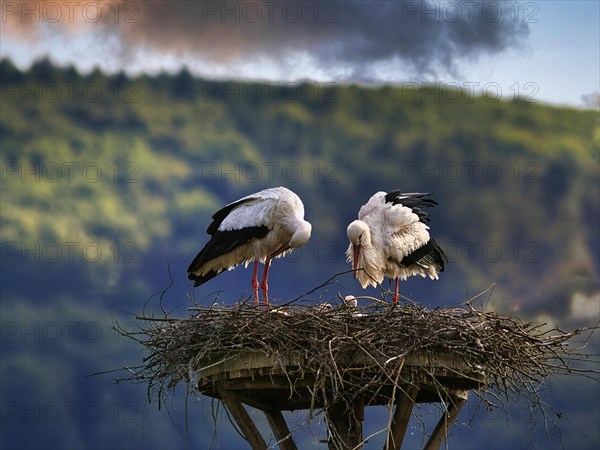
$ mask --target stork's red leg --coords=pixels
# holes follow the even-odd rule
[[[268,285],[267,281],[270,264],[270,259],[265,260],[263,276],[261,284],[261,289],[263,293],[263,297],[266,305],[267,307],[269,306],[268,291]]]
[[[256,306],[258,306],[260,302],[259,301],[259,296],[258,292],[259,284],[257,276],[258,274],[258,265],[259,261],[257,257],[254,262],[252,280],[252,286],[254,297],[254,301]]]
[[[398,303],[399,297],[399,278],[396,278],[395,283],[395,293],[393,297],[392,301],[394,304]]]

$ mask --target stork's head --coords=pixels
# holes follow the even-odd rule
[[[311,224],[307,221],[303,220],[298,222],[295,230],[289,242],[289,248],[299,248],[305,245],[308,241],[310,239],[312,228]]]
[[[285,254],[293,249],[301,247],[305,245],[308,241],[310,237],[311,233],[312,227],[310,223],[304,220],[299,221],[294,223],[293,228],[292,227],[293,233],[291,239],[274,252],[267,257],[267,261]]]
[[[355,220],[347,227],[347,234],[353,249],[353,264],[354,276],[356,279],[358,267],[358,262],[360,255],[361,249],[365,246],[371,245],[371,239],[370,230],[367,224],[360,220]]]

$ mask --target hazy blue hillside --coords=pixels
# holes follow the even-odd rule
[[[164,298],[165,307],[185,316],[192,290],[185,269],[206,240],[205,231],[213,212],[233,200],[266,187],[285,185],[301,195],[314,231],[308,246],[273,264],[269,282],[274,302],[298,296],[350,267],[345,261],[346,226],[375,191],[397,189],[432,192],[439,205],[431,211],[431,231],[451,260],[439,281],[417,279],[401,284],[401,293],[430,307],[457,304],[495,284],[487,306],[527,318],[556,322],[565,328],[596,324],[600,315],[600,219],[600,131],[598,111],[558,108],[522,100],[504,101],[434,86],[370,88],[332,84],[266,84],[194,79],[186,70],[174,76],[107,76],[97,71],[87,74],[41,61],[24,73],[4,59],[1,63],[0,162],[1,166],[0,231],[2,250],[2,428],[0,446],[28,448],[182,447],[186,440],[164,412],[146,403],[144,386],[112,385],[113,374],[85,379],[85,374],[138,364],[143,356],[135,344],[123,342],[110,327],[114,319],[135,327],[135,314],[158,309],[156,293],[174,283]],[[589,405],[589,415],[581,419],[575,404],[599,397],[597,385],[577,381],[570,398],[554,398],[596,442],[566,423],[564,433],[582,448],[597,445],[598,403]],[[220,276],[192,292],[197,301],[230,303],[250,295],[250,273],[240,268]],[[212,430],[209,399],[189,399],[203,423],[189,436],[195,449],[209,446]],[[363,293],[348,273],[306,300],[331,299],[339,293]],[[490,426],[502,447],[522,447],[522,435],[509,434],[496,422]],[[455,448],[479,448],[490,437],[477,433],[455,436]],[[225,418],[220,426],[232,432],[219,439],[220,448],[234,448],[242,443]],[[173,420],[181,429],[184,393],[177,392]],[[570,380],[562,380],[557,390],[563,393]],[[559,442],[543,443],[542,447],[560,447]],[[308,448],[315,439],[306,435]]]

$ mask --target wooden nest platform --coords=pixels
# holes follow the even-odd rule
[[[242,402],[262,410],[272,409],[287,411],[326,407],[328,401],[326,392],[316,392],[313,388],[319,384],[319,374],[307,368],[308,360],[298,352],[277,356],[256,352],[245,352],[227,360],[220,355],[213,355],[205,361],[206,367],[197,371],[198,381],[197,387],[204,395],[219,398],[223,389],[234,391]],[[402,364],[394,364],[395,373],[387,374],[385,368],[375,365],[370,357],[357,352],[337,358],[339,393],[347,397],[361,397],[367,406],[388,405],[398,389],[404,391],[411,386],[419,387],[418,396],[413,400],[417,403],[440,402],[440,395],[454,394],[461,395],[468,390],[481,388],[485,383],[484,373],[474,370],[460,358],[445,354],[411,355],[403,358]]]
[[[403,358],[401,364],[394,363],[395,378],[388,377],[385,368],[373,363],[372,358],[359,352],[343,355],[335,359],[339,378],[334,382],[335,386],[325,386],[319,391],[314,390],[319,384],[319,373],[306,368],[309,361],[304,355],[296,352],[285,353],[275,356],[260,352],[242,352],[231,359],[219,354],[212,355],[204,361],[206,365],[196,373],[199,378],[197,388],[203,394],[223,400],[231,412],[253,448],[267,448],[265,443],[242,406],[243,403],[261,410],[266,414],[275,436],[281,443],[281,449],[295,449],[290,433],[281,411],[304,409],[312,410],[316,408],[325,410],[331,435],[336,437],[330,443],[330,448],[356,448],[361,446],[362,438],[361,430],[365,406],[398,404],[391,428],[397,432],[390,434],[388,448],[399,448],[410,419],[410,413],[414,404],[444,401],[451,406],[453,413],[442,418],[425,448],[438,448],[449,426],[468,397],[468,390],[481,388],[486,381],[483,372],[473,370],[462,358],[446,354],[412,355]],[[335,391],[339,398],[332,396]]]
[[[535,407],[541,402],[533,388],[550,375],[573,372],[569,362],[581,355],[568,350],[567,341],[584,330],[566,333],[556,329],[543,331],[540,326],[474,308],[468,303],[458,308],[428,310],[416,304],[400,305],[377,303],[363,308],[351,307],[342,302],[337,307],[292,305],[266,310],[244,303],[231,307],[192,308],[194,313],[186,319],[143,317],[145,326],[135,333],[121,329],[121,333],[140,342],[149,352],[144,366],[128,379],[148,383],[149,396],[184,382],[206,395],[222,400],[238,424],[246,439],[254,449],[267,449],[266,444],[243,405],[249,405],[264,411],[280,448],[287,450],[296,448],[281,411],[307,409],[311,418],[316,411],[323,411],[329,429],[329,449],[361,448],[362,442],[362,423],[366,405],[392,405],[388,423],[381,424],[387,435],[385,449],[400,449],[414,404],[440,402],[443,406],[441,419],[425,445],[426,449],[439,448],[471,389],[492,407],[499,401],[524,395]],[[486,400],[488,393],[494,401]]]

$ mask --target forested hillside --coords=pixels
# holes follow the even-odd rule
[[[270,281],[274,302],[298,296],[350,267],[345,260],[346,226],[375,191],[397,189],[432,193],[439,205],[431,211],[431,232],[449,256],[449,265],[439,281],[416,279],[401,284],[401,293],[428,306],[455,305],[495,284],[486,306],[528,318],[541,317],[568,326],[592,325],[598,320],[600,229],[599,111],[551,107],[524,98],[503,100],[439,85],[365,87],[332,83],[274,84],[196,79],[185,70],[175,75],[137,76],[78,73],[74,68],[57,68],[45,59],[23,72],[6,59],[0,63],[1,93],[1,162],[2,321],[16,326],[3,329],[3,376],[21,374],[2,386],[4,392],[25,392],[33,405],[39,398],[99,404],[109,419],[114,405],[131,414],[119,401],[98,400],[83,384],[83,375],[135,363],[140,356],[135,346],[122,344],[110,332],[111,319],[131,320],[145,308],[157,308],[155,293],[174,283],[163,299],[168,310],[190,306],[186,267],[206,240],[205,231],[213,212],[223,205],[262,188],[285,185],[301,195],[314,233],[307,247],[274,264]],[[234,302],[249,295],[251,273],[238,268],[195,290],[196,301]],[[318,294],[306,296],[307,301],[333,300],[337,293],[363,293],[350,274],[344,274]],[[62,443],[61,448],[82,446],[92,428],[89,423],[66,423],[66,414],[61,423],[78,429],[78,439]],[[43,334],[46,324],[58,324],[63,338],[47,353],[52,340]],[[88,323],[98,323],[104,332],[98,340],[83,339],[80,333]],[[31,388],[31,380],[43,378],[48,368],[62,375],[41,387]],[[37,436],[55,436],[60,427],[42,420]],[[72,346],[64,323],[79,323]],[[12,428],[31,424],[16,421],[19,403],[15,401],[17,414],[6,419]],[[35,329],[43,345],[21,331]],[[111,382],[92,380],[99,393]],[[127,392],[124,398],[140,398],[141,390]],[[147,426],[148,440],[161,432]],[[78,361],[77,370],[64,361]],[[98,446],[109,444],[97,436]]]
[[[440,205],[433,212],[432,229],[451,259],[445,283],[448,302],[496,282],[501,301],[516,305],[544,301],[552,309],[551,295],[567,294],[598,279],[598,112],[555,108],[526,101],[503,101],[441,86],[365,88],[332,84],[265,84],[198,80],[185,71],[173,76],[106,76],[98,71],[83,76],[73,69],[59,69],[42,60],[24,74],[6,60],[2,62],[2,225],[3,259],[17,278],[33,275],[27,258],[61,262],[84,258],[68,270],[81,271],[81,283],[103,270],[117,279],[121,270],[134,270],[114,261],[134,261],[141,281],[157,260],[189,259],[205,239],[204,230],[211,213],[221,205],[258,189],[283,184],[299,192],[315,230],[311,245],[297,261],[312,284],[320,280],[321,273],[310,272],[311,262],[324,263],[331,274],[344,269],[345,227],[373,192],[397,188],[433,192]],[[152,261],[141,257],[152,253]]]

